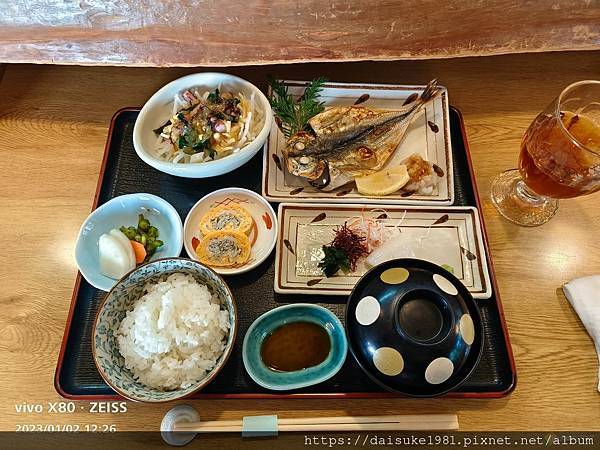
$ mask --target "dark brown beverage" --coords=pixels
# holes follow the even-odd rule
[[[522,141],[518,169],[504,171],[493,181],[490,191],[491,202],[503,216],[514,223],[524,226],[537,226],[545,223],[554,216],[558,208],[558,199],[581,196],[600,190],[600,81],[592,80],[583,80],[571,84],[562,91],[529,126]]]
[[[553,198],[569,198],[587,194],[600,189],[600,127],[584,114],[578,114],[568,111],[560,112],[561,124],[555,115],[547,114],[540,114],[529,127],[522,141],[519,162],[519,170],[527,186],[538,194]]]

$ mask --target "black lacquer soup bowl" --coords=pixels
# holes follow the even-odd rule
[[[481,356],[483,345],[483,328],[480,313],[475,301],[467,289],[452,273],[441,267],[427,261],[406,258],[389,261],[374,268],[365,274],[356,285],[349,298],[346,309],[346,330],[350,351],[364,371],[377,383],[388,390],[412,396],[427,397],[441,395],[455,389],[468,378],[475,368]]]

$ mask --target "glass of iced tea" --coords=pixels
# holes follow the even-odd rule
[[[499,175],[492,184],[491,195],[492,202],[503,216],[515,223],[525,226],[536,226],[545,223],[556,213],[558,206],[558,199],[575,197],[592,193],[600,189],[600,81],[587,80],[571,84],[531,123],[522,140],[519,161],[519,168],[507,171]]]

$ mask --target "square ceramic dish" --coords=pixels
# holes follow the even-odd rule
[[[362,217],[379,220],[388,230],[399,229],[401,234],[394,239],[409,243],[414,255],[405,254],[404,257],[414,257],[445,266],[464,284],[475,298],[488,299],[492,292],[486,256],[483,252],[482,232],[477,210],[473,207],[450,207],[436,208],[387,205],[368,207],[361,205],[305,204],[281,203],[279,207],[278,216],[280,234],[276,248],[274,288],[277,293],[335,295],[349,295],[357,281],[369,268],[364,258],[359,262],[355,271],[345,274],[341,271],[333,277],[326,278],[318,265],[323,255],[322,246],[332,242],[335,229],[355,218]]]
[[[358,193],[353,183],[328,192],[321,191],[287,172],[283,160],[282,149],[285,145],[285,137],[273,120],[271,133],[265,147],[263,164],[262,195],[272,202],[314,202],[323,201],[341,203],[358,203],[432,205],[451,205],[454,200],[453,167],[448,108],[448,93],[444,87],[439,87],[440,94],[414,117],[403,140],[386,165],[392,167],[414,153],[435,164],[443,171],[443,176],[439,178],[437,186],[432,195],[416,195],[404,196],[399,192],[383,197],[369,197]],[[425,86],[418,86],[336,83],[325,83],[320,99],[328,106],[352,105],[357,98],[364,94],[369,94],[369,99],[362,105],[385,109],[399,108],[410,95],[421,93]],[[290,93],[296,97],[303,94],[307,81],[285,81]]]

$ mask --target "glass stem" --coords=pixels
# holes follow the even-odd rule
[[[527,185],[521,178],[515,185],[515,194],[516,198],[524,203],[531,205],[538,205],[542,204],[547,200],[545,197],[538,194],[527,186]]]

